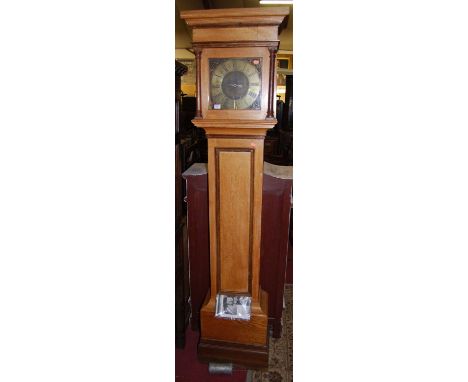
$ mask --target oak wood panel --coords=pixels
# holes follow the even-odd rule
[[[252,250],[251,251],[251,285],[252,301],[258,301],[259,297],[259,270],[261,226],[262,190],[263,174],[263,139],[236,139],[208,138],[208,168],[209,190],[210,230],[210,273],[217,276],[219,272],[217,258],[219,241],[218,240],[219,225],[218,208],[217,197],[219,186],[219,182],[216,176],[216,150],[231,149],[247,149],[252,151],[253,162],[252,177],[252,194],[251,198],[252,208],[251,218],[246,223],[239,221],[235,224],[249,224]],[[212,299],[214,300],[217,294],[220,290],[219,282],[217,277],[211,277],[211,283]],[[234,162],[229,163],[232,166],[240,166]]]
[[[215,339],[237,343],[245,343],[266,344],[268,320],[267,315],[252,315],[250,320],[233,320],[229,319],[215,318],[212,311],[206,311],[202,309],[200,317],[201,319],[201,331],[204,339]]]
[[[250,40],[255,41],[263,40],[264,41],[270,41],[277,38],[277,32],[271,26],[247,26],[242,28],[234,27],[227,27],[210,29],[202,28],[193,30],[193,37],[195,41],[202,42],[229,41],[235,41],[239,40],[248,41]]]
[[[251,250],[252,198],[253,190],[252,186],[253,158],[253,150],[247,149],[217,149],[216,154],[217,202],[218,222],[217,226],[218,248],[217,258],[219,269],[218,275],[220,290],[224,292],[250,293],[251,289],[249,281],[251,272]]]
[[[267,315],[268,309],[268,295],[265,291],[261,290],[260,299],[251,305],[251,316],[250,320],[235,320],[219,318],[215,317],[214,313],[215,303],[210,297],[211,295],[210,290],[207,294],[204,304],[200,313],[201,325],[201,334],[204,339],[211,339],[236,343],[264,345],[267,341],[268,333],[267,334],[268,319]]]

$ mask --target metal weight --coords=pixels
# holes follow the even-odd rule
[[[232,363],[209,363],[209,373],[212,374],[224,374],[231,375],[232,373],[233,367]]]

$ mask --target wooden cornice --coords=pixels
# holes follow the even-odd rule
[[[263,8],[232,8],[220,9],[198,10],[182,11],[179,16],[186,21],[187,25],[193,28],[219,27],[240,26],[250,26],[252,25],[259,26],[263,25],[278,26],[283,22],[284,17],[289,14],[289,7],[265,7]]]

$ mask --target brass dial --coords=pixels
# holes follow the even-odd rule
[[[219,110],[226,110],[247,109],[260,110],[261,90],[261,58],[231,58],[227,59],[209,59],[210,69],[210,109]]]

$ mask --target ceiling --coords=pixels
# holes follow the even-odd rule
[[[184,21],[179,18],[180,11],[202,9],[236,8],[263,7],[269,7],[275,5],[260,5],[258,0],[175,0],[175,37],[176,49],[186,49],[191,48],[191,33]],[[286,28],[281,31],[280,38],[280,45],[279,49],[285,51],[293,51],[293,5],[279,5],[282,6],[288,6],[290,9],[290,13],[287,22]]]

